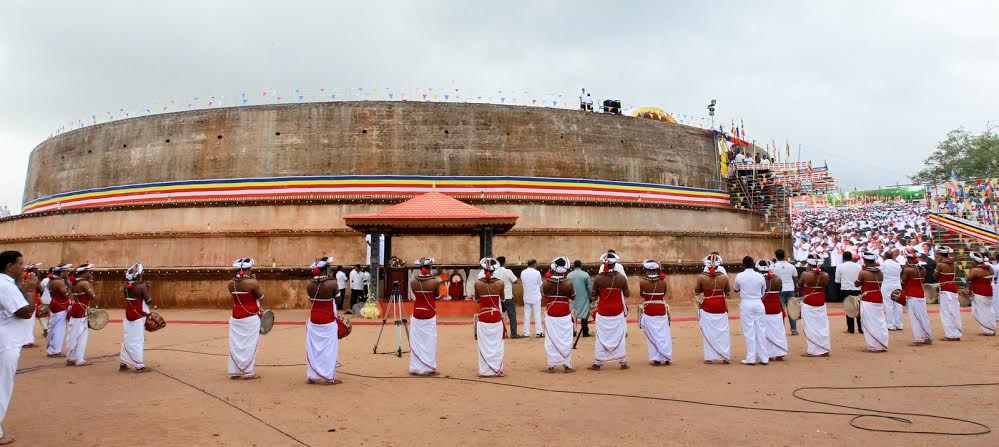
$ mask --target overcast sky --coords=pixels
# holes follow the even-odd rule
[[[29,151],[64,123],[96,113],[152,102],[268,89],[431,86],[575,93],[582,86],[601,96],[620,97],[626,106],[651,105],[676,113],[703,115],[709,98],[717,98],[720,121],[744,120],[751,139],[802,144],[804,157],[827,163],[843,185],[869,187],[904,182],[947,131],[961,126],[980,132],[988,120],[999,121],[999,9],[999,2],[846,1],[828,2],[628,2],[586,1],[418,2],[176,1],[5,1],[0,19],[0,167],[0,202],[19,210]]]

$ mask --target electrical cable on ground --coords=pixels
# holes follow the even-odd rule
[[[805,402],[858,411],[859,413],[810,410],[801,410],[718,403],[685,399],[629,394],[555,389],[478,379],[444,376],[429,377],[417,376],[384,376],[356,373],[340,370],[339,374],[366,379],[383,380],[409,379],[442,380],[490,385],[551,393],[586,396],[621,398],[678,403],[741,410],[799,414],[851,417],[849,424],[853,428],[874,432],[955,436],[971,436],[991,433],[990,427],[982,423],[966,419],[930,414],[889,411],[840,404],[803,397],[798,393],[814,390],[845,391],[895,389],[931,389],[969,387],[999,386],[999,382],[934,385],[902,385],[831,387],[824,386],[800,387],[792,391],[792,397]],[[902,416],[919,417],[968,424],[978,428],[971,431],[939,431],[873,428],[860,425],[861,420],[867,418],[879,419],[913,425],[913,420]],[[160,370],[156,369],[157,373],[192,388],[237,410],[304,446],[311,447],[310,445],[244,409],[206,390]],[[221,339],[227,337],[217,337],[211,339],[182,343],[147,349],[147,351],[168,351],[213,356],[227,356],[223,354],[171,348],[180,345]],[[256,364],[260,367],[294,367],[307,366],[303,363],[290,364]],[[58,363],[18,370],[18,374],[53,367]],[[90,359],[94,361],[113,359],[116,355],[107,355]]]
[[[851,413],[827,411],[774,408],[708,402],[684,399],[615,393],[563,390],[476,379],[445,376],[428,377],[418,376],[383,376],[360,374],[341,370],[337,373],[360,378],[381,380],[394,379],[421,379],[444,380],[484,384],[536,391],[575,395],[624,398],[668,402],[742,410],[836,416],[851,416],[849,426],[862,430],[876,432],[915,434],[927,434],[953,436],[964,436],[981,435],[992,433],[990,427],[976,421],[932,414],[912,413],[882,410],[844,405],[803,397],[799,393],[811,390],[848,391],[890,389],[929,389],[990,386],[999,386],[999,382],[934,385],[896,385],[874,386],[832,387],[799,387],[792,391],[792,397],[806,402],[859,411],[864,413]],[[912,420],[901,416],[920,417],[967,424],[975,426],[976,430],[962,432],[873,428],[858,425],[860,420],[866,418],[882,419],[910,425],[915,424]],[[215,356],[226,356],[222,354],[176,349],[155,348],[150,350],[161,350]],[[302,364],[258,364],[259,367],[288,367],[307,366]]]

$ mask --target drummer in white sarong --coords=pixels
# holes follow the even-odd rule
[[[146,330],[145,326],[150,310],[147,303],[151,300],[149,295],[148,284],[143,279],[144,268],[142,264],[135,264],[126,271],[125,276],[127,283],[124,289],[125,303],[125,318],[123,322],[123,339],[119,355],[119,371],[126,371],[130,366],[138,373],[150,372],[152,370],[144,364],[144,342]]]
[[[615,269],[619,258],[614,252],[609,252],[600,257],[601,265],[599,272],[593,280],[593,296],[597,297],[597,303],[595,353],[593,364],[588,368],[592,370],[599,370],[603,363],[618,361],[621,369],[629,369],[626,357],[627,313],[625,298],[630,295],[626,276]]]
[[[314,276],[306,283],[306,289],[311,305],[310,317],[306,324],[306,362],[307,384],[337,385],[343,382],[335,377],[339,351],[339,327],[336,304],[339,293],[339,289],[333,268],[334,258],[326,256],[316,260],[310,267]]]
[[[697,283],[694,291],[698,298],[698,324],[702,334],[704,363],[710,363],[720,362],[726,364],[731,363],[731,339],[726,298],[730,290],[728,278],[721,266],[723,261],[720,255],[711,254],[704,258],[704,269],[697,279]]]
[[[547,372],[554,373],[557,367],[561,366],[566,374],[576,371],[571,365],[574,322],[569,303],[574,296],[574,289],[572,281],[567,279],[570,262],[568,258],[563,256],[556,259],[552,262],[547,276],[542,285],[542,291],[545,302],[545,314],[544,318],[545,348],[547,360]]]
[[[641,328],[646,338],[649,361],[653,366],[667,365],[671,364],[673,349],[669,315],[668,311],[669,307],[666,301],[669,297],[669,287],[666,274],[662,272],[660,264],[653,259],[643,261],[644,276],[640,280],[640,293],[643,300],[639,315]]]
[[[827,311],[825,290],[829,280],[829,275],[821,270],[821,265],[824,261],[824,255],[814,254],[807,255],[806,262],[808,267],[799,277],[797,286],[802,292],[801,314],[807,346],[806,352],[802,355],[808,357],[829,356],[831,351],[831,341]]]
[[[410,287],[415,297],[413,314],[409,324],[411,349],[410,356],[409,373],[413,375],[432,376],[438,375],[436,358],[437,336],[437,323],[436,298],[441,281],[439,275],[434,275],[431,269],[435,259],[429,257],[425,257],[415,261],[420,271],[410,283]]]
[[[503,281],[492,275],[500,266],[499,262],[492,258],[484,258],[479,262],[483,270],[482,275],[475,283],[475,297],[479,305],[479,310],[475,316],[475,332],[477,340],[478,373],[479,377],[500,377],[505,376],[504,367],[504,325],[500,308],[500,298],[503,291]]]
[[[264,298],[260,286],[251,270],[256,262],[251,258],[242,258],[236,260],[232,265],[237,271],[236,277],[228,283],[227,289],[233,300],[233,308],[229,323],[228,375],[232,379],[239,379],[250,380],[259,378],[255,371],[255,358],[259,344],[260,330],[261,325],[259,301]]]

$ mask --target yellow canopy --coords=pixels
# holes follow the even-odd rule
[[[675,119],[663,110],[656,107],[640,107],[629,111],[629,115],[631,116],[654,120],[662,121],[672,123],[676,123]]]

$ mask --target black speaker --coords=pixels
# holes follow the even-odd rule
[[[603,101],[603,112],[605,113],[622,114],[621,107],[621,102],[622,101],[618,100],[607,99]]]

